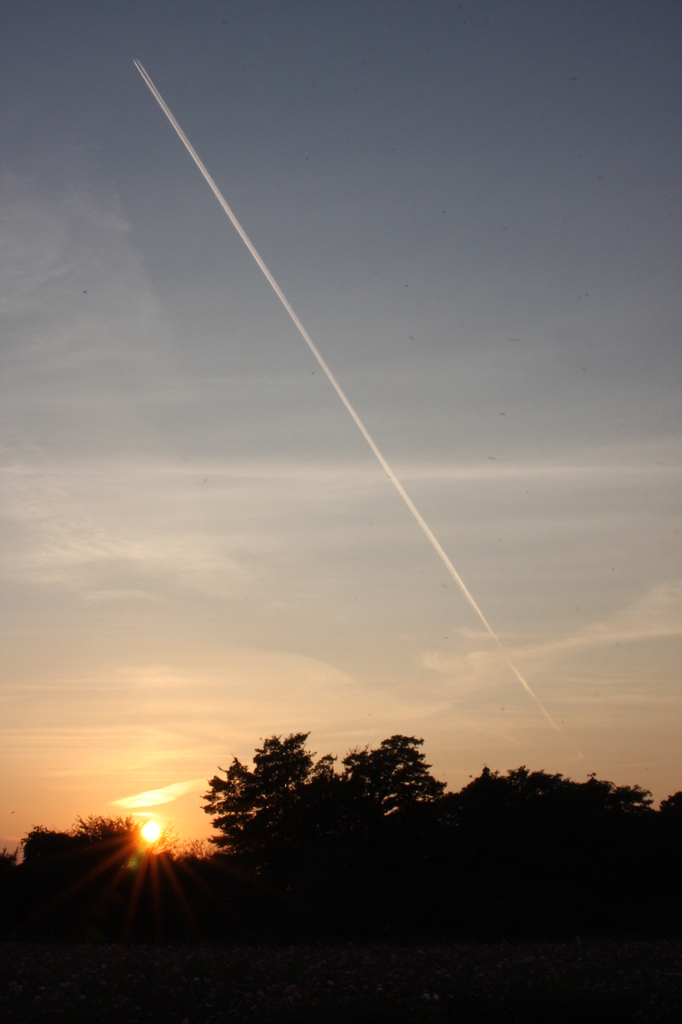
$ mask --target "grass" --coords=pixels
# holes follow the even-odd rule
[[[16,1023],[51,1021],[127,1024],[219,1024],[223,1022],[297,1022],[316,1024],[388,1022],[453,1022],[489,1024],[507,1021],[532,1022],[676,1022],[682,1019],[682,942],[595,942],[395,947],[168,947],[101,945],[51,945],[8,943],[0,945],[0,1020]]]

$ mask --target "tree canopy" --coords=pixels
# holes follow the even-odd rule
[[[377,749],[355,748],[342,760],[342,772],[335,771],[335,759],[330,753],[318,759],[307,747],[308,733],[296,733],[286,737],[270,736],[255,752],[253,759],[254,768],[250,769],[235,757],[229,767],[210,780],[203,810],[213,818],[213,827],[218,834],[211,839],[215,845],[233,854],[251,854],[275,843],[292,845],[350,835],[369,819],[380,820],[409,809],[413,805],[433,802],[442,796],[445,786],[431,775],[420,748],[424,740],[413,736],[395,735],[383,741]]]

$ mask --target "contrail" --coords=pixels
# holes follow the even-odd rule
[[[139,60],[134,58],[134,64],[181,140],[218,201],[252,255],[341,400],[391,481],[460,590],[480,620],[513,674],[527,693],[535,702],[553,729],[563,735],[561,730],[511,659],[477,603],[434,534],[409,496],[376,444],[285,296],[280,287],[228,204],[182,129]]]

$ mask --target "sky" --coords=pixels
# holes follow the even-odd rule
[[[516,766],[645,786],[659,800],[682,788],[681,299],[680,138],[682,9],[675,2],[375,2],[45,2],[2,6],[0,35],[0,844],[12,848],[30,828],[69,828],[77,815],[138,813],[173,825],[183,838],[211,833],[200,801],[208,780],[235,755],[246,762],[266,736],[309,730],[311,750],[339,755],[397,733],[420,736],[433,773],[457,791],[486,765],[501,772]],[[135,69],[141,60],[387,459],[480,606],[504,648],[561,730],[555,732],[513,674],[390,482]]]

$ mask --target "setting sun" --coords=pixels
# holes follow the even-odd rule
[[[141,834],[147,843],[152,844],[157,841],[161,833],[161,829],[157,822],[150,820],[141,828]]]

